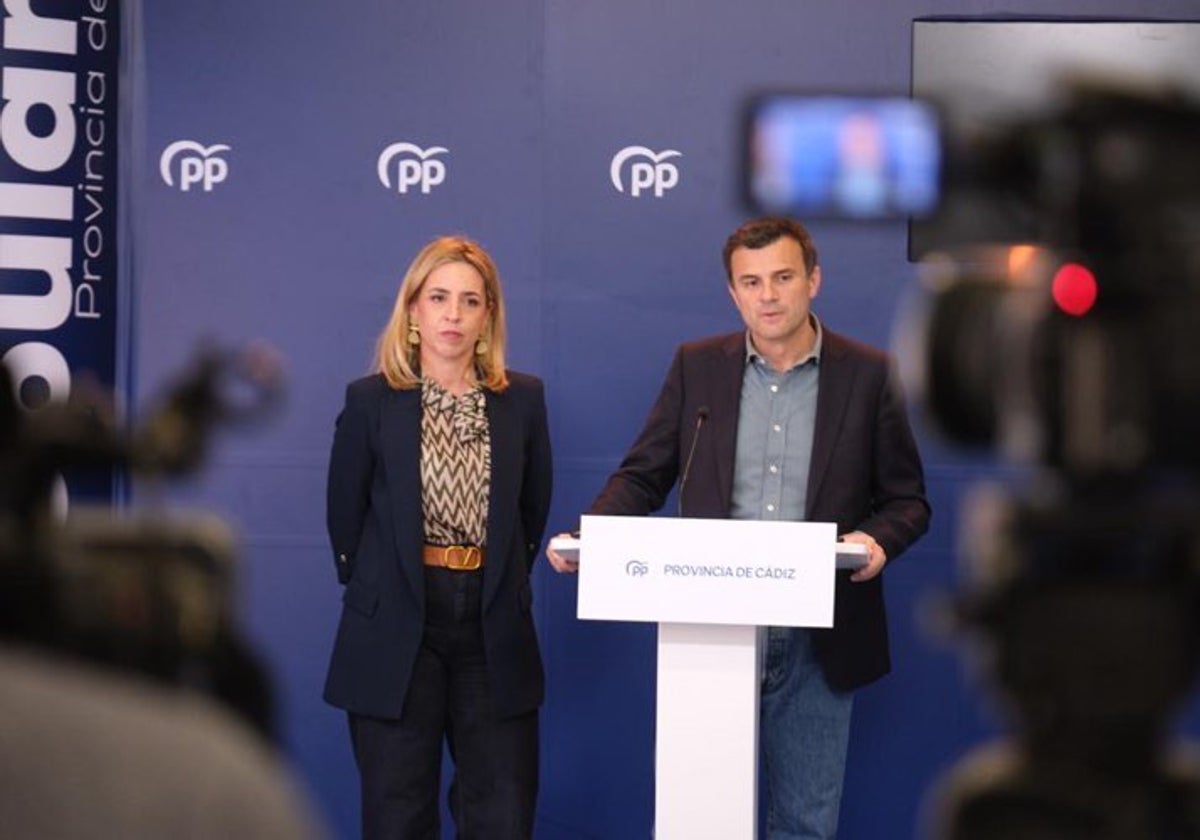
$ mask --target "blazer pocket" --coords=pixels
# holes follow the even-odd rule
[[[369,618],[374,614],[377,608],[379,597],[377,590],[361,583],[356,579],[352,579],[345,588],[343,596],[343,603],[349,608]]]

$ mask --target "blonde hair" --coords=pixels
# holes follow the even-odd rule
[[[400,390],[417,388],[420,383],[419,362],[419,347],[408,343],[410,324],[410,307],[421,291],[429,275],[442,265],[458,262],[467,263],[482,276],[487,310],[487,322],[481,334],[487,345],[486,351],[474,357],[476,377],[482,386],[494,392],[504,391],[508,385],[504,354],[506,335],[504,307],[498,272],[493,260],[479,244],[460,236],[445,236],[431,241],[416,255],[405,274],[397,294],[391,317],[378,339],[376,353],[376,371],[383,374],[391,387]]]

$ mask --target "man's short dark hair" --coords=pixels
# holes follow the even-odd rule
[[[804,226],[792,219],[784,217],[766,217],[749,221],[742,225],[727,239],[723,251],[724,264],[728,282],[732,285],[731,259],[732,253],[739,248],[759,249],[772,244],[781,238],[790,237],[799,243],[803,253],[806,272],[810,274],[819,263],[815,244],[811,236]]]

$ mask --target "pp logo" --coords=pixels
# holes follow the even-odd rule
[[[168,186],[175,187],[172,172],[178,170],[178,188],[186,193],[195,185],[200,184],[204,192],[211,192],[214,186],[224,181],[228,175],[229,168],[226,160],[219,155],[230,150],[231,146],[224,144],[216,144],[206,147],[196,141],[188,140],[181,140],[172,143],[164,150],[160,158],[160,173],[163,180]],[[178,165],[174,162],[178,159]]]
[[[649,571],[649,566],[644,562],[636,559],[628,561],[625,568],[627,575],[634,577],[646,576]]]
[[[610,179],[618,192],[624,192],[622,170],[628,160],[633,162],[628,166],[629,178],[629,190],[632,197],[639,197],[644,190],[652,189],[656,198],[660,198],[664,193],[677,185],[679,178],[679,170],[675,164],[667,162],[670,158],[679,157],[683,154],[675,150],[667,150],[657,153],[644,146],[629,146],[622,149],[613,157],[610,167]]]
[[[419,187],[421,193],[428,194],[432,188],[442,183],[446,175],[446,167],[443,161],[436,159],[437,155],[447,153],[449,149],[435,145],[426,150],[406,141],[390,144],[380,155],[377,162],[377,172],[379,180],[384,187],[392,189],[390,173],[395,160],[396,186],[398,193],[405,194],[412,188]]]

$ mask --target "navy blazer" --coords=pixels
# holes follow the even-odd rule
[[[362,715],[399,718],[424,628],[424,531],[420,473],[422,390],[393,390],[378,373],[350,384],[336,425],[327,485],[327,522],[339,581],[344,584],[343,607],[323,696],[331,704]],[[532,600],[529,573],[543,537],[551,495],[551,455],[542,383],[535,377],[509,371],[510,386],[503,393],[484,392],[492,453],[482,601],[485,652],[495,711],[503,718],[533,710],[543,701],[543,669],[531,614]]]
[[[858,529],[871,535],[885,551],[890,564],[927,529],[931,513],[925,494],[922,465],[887,354],[824,329],[818,380],[818,395],[810,472],[807,487],[807,521],[836,522],[839,535]],[[662,508],[697,433],[695,452],[680,503],[686,517],[726,518],[730,515],[741,390],[746,359],[744,331],[680,346],[640,436],[587,512],[610,515],[641,515]],[[836,579],[834,628],[814,631],[814,649],[830,684],[841,691],[856,688],[883,676],[891,669],[881,575],[864,582],[850,582],[850,572],[839,571]],[[709,410],[707,420],[696,433],[697,417],[702,408]]]

